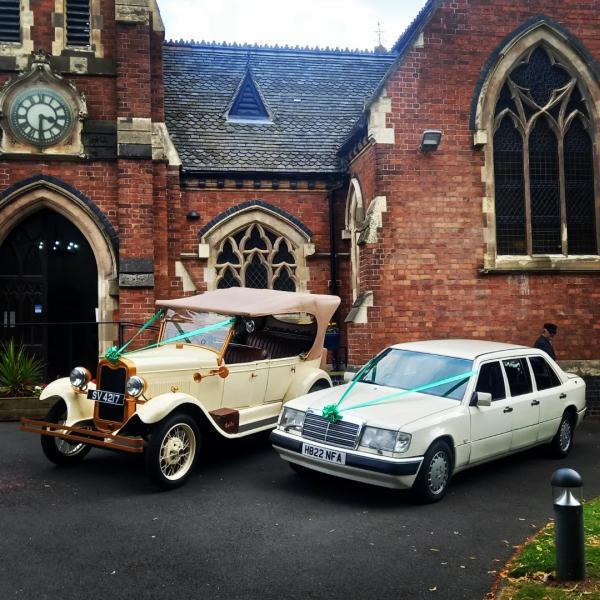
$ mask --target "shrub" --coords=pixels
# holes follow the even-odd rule
[[[35,386],[41,382],[43,370],[43,364],[41,360],[36,357],[29,354],[21,344],[17,345],[12,340],[0,346],[0,396],[10,397],[29,396],[33,395]]]

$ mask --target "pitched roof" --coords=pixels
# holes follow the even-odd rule
[[[361,52],[278,48],[244,47],[202,44],[177,44],[170,42],[164,45],[164,72],[166,123],[185,170],[200,172],[328,173],[341,170],[336,151],[363,112],[365,101],[370,97],[394,60],[394,54],[376,54]],[[228,121],[226,114],[248,68],[271,113],[272,123],[243,123]]]

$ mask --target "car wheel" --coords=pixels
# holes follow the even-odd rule
[[[562,418],[557,432],[550,445],[551,449],[553,455],[560,458],[568,455],[573,443],[574,433],[574,426],[573,417],[568,414],[564,414]]]
[[[195,460],[200,440],[200,435],[196,423],[190,416],[183,414],[176,414],[171,416],[154,426],[150,433],[149,441],[145,451],[146,469],[149,476],[160,489],[172,489],[183,485],[189,476]]]
[[[424,503],[429,503],[436,502],[442,499],[446,493],[451,478],[452,462],[451,451],[447,443],[441,440],[433,443],[428,450],[425,455],[417,477],[413,486],[413,494],[417,501]]]
[[[315,382],[308,391],[309,394],[317,391],[325,389],[329,389],[331,386],[327,383],[329,382],[322,380],[318,380],[320,381]]]
[[[84,443],[73,443],[54,436],[41,435],[41,442],[42,449],[46,457],[52,462],[60,466],[72,466],[80,463],[90,451],[91,447]],[[65,403],[62,398],[59,398],[56,403],[52,406],[47,414],[46,421],[53,423],[60,424],[65,422],[67,418],[67,408]]]

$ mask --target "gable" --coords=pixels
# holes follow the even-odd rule
[[[270,116],[259,91],[252,77],[250,70],[248,70],[245,75],[234,97],[230,108],[227,115],[228,121],[236,120],[241,121],[246,120],[270,122]]]

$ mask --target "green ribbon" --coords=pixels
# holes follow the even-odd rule
[[[232,324],[236,321],[235,317],[220,322],[191,331],[167,339],[130,352],[127,354],[131,354],[152,348],[158,347],[166,344],[196,335],[218,329]]]
[[[127,347],[146,329],[152,325],[155,321],[163,315],[163,310],[159,309],[146,323],[144,323],[141,327],[131,339],[127,342],[120,348],[113,346],[107,349],[105,353],[105,358],[112,362],[116,362],[119,358],[124,352]]]
[[[436,381],[407,390],[392,393],[361,403],[345,408],[344,411],[353,410],[360,408],[381,404],[390,401],[395,401],[402,396],[432,388],[449,383],[460,381],[468,378],[473,375],[476,371],[472,371]],[[357,381],[359,376],[366,369],[363,367],[337,403],[328,405],[323,408],[322,416],[333,424],[342,419],[339,407],[348,395],[349,392]],[[371,363],[367,363],[367,366]]]
[[[176,341],[196,335],[218,329],[230,325],[236,321],[235,317],[188,332],[185,332],[181,334],[156,343],[145,346],[127,353],[130,354],[157,347]],[[120,348],[113,346],[107,349],[104,356],[108,360],[112,362],[116,362],[124,352],[126,348],[140,333],[146,329],[160,316],[162,316],[162,310],[160,310],[152,317],[151,317],[129,341]]]

